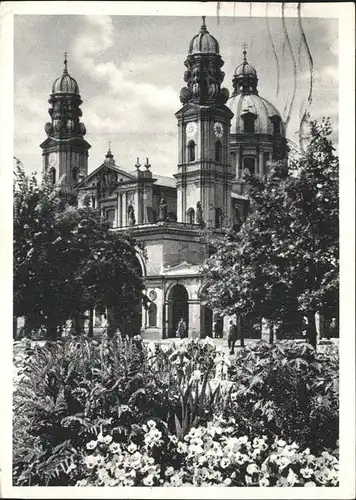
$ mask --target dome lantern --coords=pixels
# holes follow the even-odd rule
[[[257,87],[258,79],[256,70],[253,66],[249,64],[246,57],[247,53],[247,44],[244,42],[242,46],[243,50],[243,62],[235,70],[233,80],[233,94],[234,96],[240,93],[247,94],[254,94],[258,95]]]

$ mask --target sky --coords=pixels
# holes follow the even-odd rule
[[[201,16],[103,15],[14,15],[14,155],[21,160],[27,172],[42,171],[41,143],[46,139],[44,124],[51,119],[48,114],[48,100],[53,81],[62,74],[64,53],[68,51],[68,71],[78,82],[82,101],[83,120],[87,130],[86,140],[93,146],[89,152],[89,174],[103,162],[109,142],[117,164],[127,170],[132,170],[138,156],[141,163],[148,157],[153,171],[162,175],[171,175],[175,172],[178,158],[177,121],[174,115],[180,108],[179,93],[184,84],[183,77],[189,42],[200,30]],[[247,59],[256,68],[259,80],[259,94],[273,103],[284,117],[292,96],[294,80],[293,63],[285,36],[281,16],[268,18],[280,70],[279,91],[277,96],[277,66],[264,15],[255,15],[253,8],[250,17],[208,15],[206,21],[209,32],[219,41],[225,75],[223,85],[231,92],[234,69],[242,62],[242,43],[247,42]],[[313,60],[313,83],[312,102],[309,109],[314,119],[330,115],[334,129],[333,140],[338,141],[338,20],[331,18],[314,18],[306,17],[301,20]],[[300,44],[301,37],[297,17],[287,17],[286,26],[295,60],[297,88],[287,135],[297,144],[300,118],[308,97],[310,86],[310,69],[305,46]]]

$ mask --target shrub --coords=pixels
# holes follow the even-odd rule
[[[309,446],[313,453],[319,453],[325,448],[335,448],[338,440],[338,354],[336,348],[325,353],[317,353],[309,344],[285,341],[272,345],[262,342],[238,351],[236,359],[230,367],[230,378],[237,383],[232,395],[233,403],[230,409],[244,433],[266,433],[291,441],[296,441],[300,446]]]
[[[15,378],[16,388],[13,401],[14,411],[14,459],[13,464],[14,480],[17,485],[55,485],[62,484],[67,480],[64,472],[69,464],[76,460],[77,452],[83,448],[88,439],[92,439],[104,429],[110,429],[118,440],[128,440],[133,424],[154,414],[158,418],[166,419],[169,406],[169,392],[161,381],[153,376],[148,369],[142,349],[138,348],[133,341],[109,340],[105,339],[100,343],[83,339],[49,343],[42,347],[36,347],[32,353],[17,354],[15,362],[19,365]]]

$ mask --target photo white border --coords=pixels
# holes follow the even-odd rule
[[[12,197],[12,178],[14,127],[13,104],[14,95],[13,68],[13,29],[14,15],[51,15],[55,14],[86,15],[98,15],[217,16],[217,2],[91,2],[65,1],[38,2],[34,1],[6,2],[0,3],[0,110],[1,114],[0,131],[0,210],[1,232],[0,286],[2,330],[0,337],[1,375],[0,496],[8,498],[148,498],[154,496],[158,498],[267,498],[271,499],[300,498],[350,499],[355,497],[355,294],[355,264],[354,260],[355,240],[355,202],[354,197],[355,175],[354,153],[355,119],[355,85],[355,12],[353,2],[317,3],[303,3],[302,8],[303,17],[339,18],[339,72],[340,76],[339,97],[340,209],[340,268],[341,272],[340,299],[340,358],[340,486],[336,488],[212,488],[136,488],[12,487],[12,438],[11,434],[12,418]],[[233,2],[220,2],[220,17],[231,16],[250,17],[250,2]],[[265,17],[265,4],[253,3],[252,17]],[[281,3],[269,3],[269,17],[280,16]],[[286,3],[285,17],[296,17],[296,4]]]

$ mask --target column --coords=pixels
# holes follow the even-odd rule
[[[123,200],[122,207],[122,220],[123,226],[127,226],[127,202],[126,198],[127,198],[126,192],[124,192],[122,196],[122,202]]]
[[[189,300],[188,303],[188,312],[189,322],[188,326],[189,330],[188,331],[188,336],[192,338],[199,338],[200,336],[200,301],[198,300]]]
[[[259,152],[258,167],[258,174],[263,175],[264,171],[263,173],[263,151],[261,151]]]

